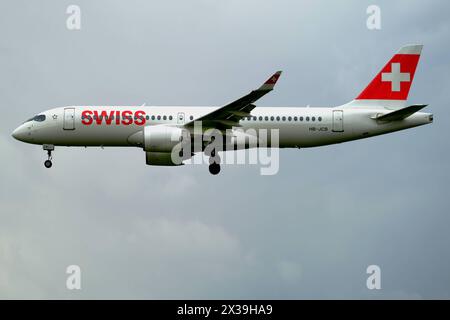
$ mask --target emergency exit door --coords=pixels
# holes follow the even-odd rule
[[[185,122],[185,114],[183,112],[179,112],[177,115],[177,124],[184,124]]]
[[[332,129],[333,132],[342,132],[344,131],[343,118],[343,111],[341,110],[333,110]]]

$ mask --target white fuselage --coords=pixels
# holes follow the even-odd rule
[[[13,136],[22,141],[35,144],[48,144],[58,146],[140,146],[131,137],[144,130],[145,126],[161,125],[174,126],[182,126],[186,123],[201,117],[219,108],[215,107],[131,106],[89,106],[83,107],[75,106],[51,109],[39,114],[45,116],[45,120],[38,121],[34,120],[25,122],[14,131]],[[251,111],[251,117],[247,117],[240,121],[243,130],[251,129],[279,129],[279,148],[298,148],[319,146],[337,143],[374,136],[431,123],[433,119],[432,114],[418,112],[401,121],[383,122],[372,119],[376,116],[391,111],[378,108],[347,108],[337,107],[333,108],[297,107],[257,107]]]

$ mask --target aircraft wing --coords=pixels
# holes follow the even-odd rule
[[[193,126],[195,121],[202,121],[203,128],[216,128],[222,130],[234,127],[239,127],[239,121],[245,117],[250,116],[250,112],[256,107],[253,103],[269,92],[272,91],[281,74],[281,71],[277,71],[261,86],[257,89],[252,91],[248,94],[214,111],[199,118],[185,124],[185,126]]]

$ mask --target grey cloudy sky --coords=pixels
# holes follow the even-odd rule
[[[0,298],[450,298],[450,221],[449,198],[450,158],[448,131],[450,126],[449,79],[450,2],[446,1],[375,1],[381,8],[382,30],[372,32],[366,28],[366,9],[373,1],[173,1],[21,1],[0,1],[0,145],[3,156],[0,161]],[[274,176],[260,176],[258,166],[225,166],[219,176],[211,177],[205,165],[168,168],[146,166],[142,149],[56,148],[53,169],[44,169],[45,154],[40,147],[16,142],[9,133],[23,121],[42,110],[65,105],[127,105],[144,103],[158,105],[221,105],[246,93],[278,69],[285,71],[275,91],[257,103],[261,106],[339,105],[353,99],[400,46],[417,42],[425,45],[410,96],[411,103],[429,103],[436,120],[434,124],[379,137],[322,148],[280,151],[280,172]],[[68,291],[65,286],[67,265],[76,264],[82,268],[82,291]],[[366,268],[375,263],[382,269],[382,291],[366,289]],[[66,7],[72,3],[81,6],[81,31],[70,31],[66,27]]]

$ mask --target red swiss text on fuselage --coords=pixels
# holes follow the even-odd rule
[[[146,114],[144,110],[139,110],[134,112],[130,110],[110,110],[108,111],[104,110],[100,111],[96,110],[84,110],[81,115],[82,123],[85,125],[124,125],[145,125],[146,121]]]

